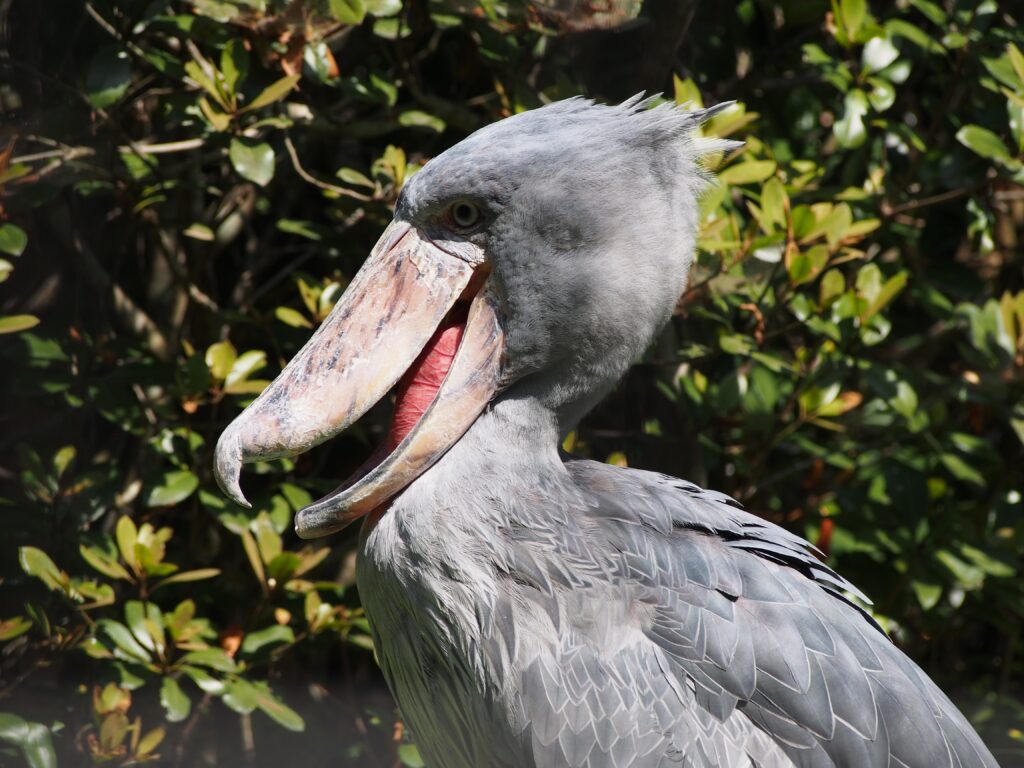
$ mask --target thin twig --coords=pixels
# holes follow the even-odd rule
[[[134,147],[124,146],[117,147],[120,152],[135,151],[142,154],[152,155],[173,153],[187,151],[203,147],[207,141],[203,138],[194,138],[179,141],[153,144],[136,144]]]
[[[311,184],[321,189],[329,191],[365,202],[369,202],[373,200],[373,196],[368,196],[357,193],[349,189],[328,183],[314,177],[303,168],[300,162],[295,148],[289,136],[285,133],[284,140],[285,144],[294,169],[301,178]]]
[[[914,210],[924,207],[949,201],[969,194],[976,190],[973,188],[962,188],[941,193],[927,197],[908,201],[899,205],[888,207],[883,207],[882,214],[888,216],[894,216],[907,211]]]
[[[60,149],[13,157],[10,159],[11,164],[30,163],[35,161],[56,158],[66,161],[71,161],[83,157],[87,157],[95,155],[95,149],[84,147],[69,147],[65,149]]]

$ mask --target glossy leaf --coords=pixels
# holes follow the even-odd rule
[[[164,677],[161,682],[160,693],[160,702],[164,709],[166,718],[169,722],[180,722],[186,719],[191,711],[191,701],[174,678]]]
[[[173,506],[183,501],[193,494],[199,485],[199,479],[189,470],[179,470],[163,473],[152,486],[146,498],[147,506],[152,507]]]
[[[234,169],[243,177],[261,186],[268,184],[274,176],[275,166],[275,153],[268,143],[239,139],[231,139],[229,155]],[[256,108],[252,104],[249,108]]]
[[[11,223],[7,222],[0,225],[0,252],[16,257],[20,256],[23,252],[28,242],[28,238],[25,232],[19,227]]]

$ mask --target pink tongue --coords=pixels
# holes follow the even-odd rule
[[[436,331],[420,355],[398,383],[395,408],[387,440],[389,451],[393,451],[412,430],[434,399],[451,366],[465,330],[467,308],[459,303],[450,313],[448,317]]]

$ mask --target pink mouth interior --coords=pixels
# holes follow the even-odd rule
[[[396,389],[396,402],[386,443],[388,452],[392,452],[413,429],[435,398],[454,360],[465,330],[469,307],[468,302],[460,301],[453,307],[437,329],[419,356],[399,382]]]

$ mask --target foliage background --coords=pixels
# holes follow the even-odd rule
[[[900,644],[958,700],[1006,765],[1023,765],[1024,463],[1024,37],[1019,4],[963,0],[691,2],[687,0],[101,0],[28,3],[0,1],[0,349],[5,365],[0,455],[0,761],[5,765],[277,765],[298,755],[312,765],[418,765],[376,670],[351,577],[355,531],[304,547],[291,532],[291,514],[361,462],[385,427],[386,409],[307,457],[257,466],[251,513],[225,503],[211,477],[211,450],[220,431],[292,355],[337,298],[384,226],[401,184],[431,157],[483,124],[515,112],[579,93],[615,102],[643,89],[693,104],[739,101],[706,130],[747,141],[741,150],[715,160],[722,181],[703,204],[702,255],[674,322],[618,389],[567,442],[577,453],[667,471],[730,493],[755,512],[804,534],[875,601],[874,610]]]

